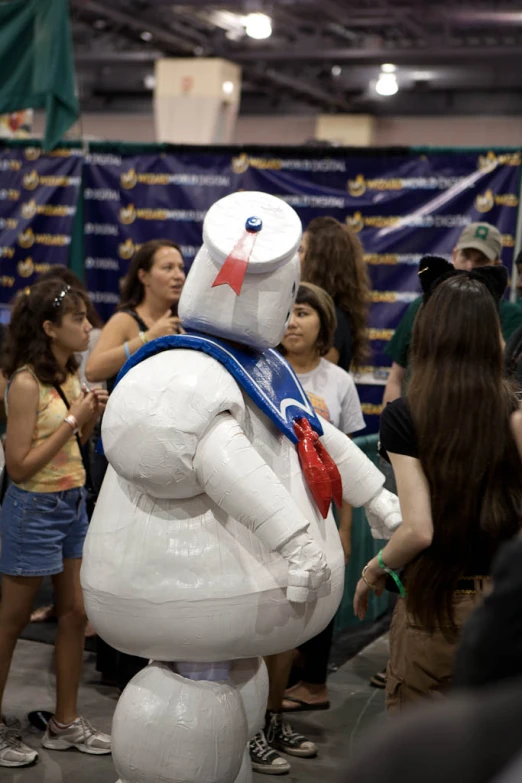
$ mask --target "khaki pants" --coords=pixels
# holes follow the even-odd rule
[[[450,684],[454,668],[454,659],[459,639],[452,643],[447,641],[440,631],[430,634],[414,622],[407,612],[404,599],[399,599],[395,608],[390,631],[390,658],[387,669],[386,705],[389,712],[400,712],[405,705],[423,698],[440,697]],[[490,579],[476,579],[476,590],[475,594],[455,593],[453,605],[456,624],[460,630],[473,610],[482,602],[484,595],[489,589]]]

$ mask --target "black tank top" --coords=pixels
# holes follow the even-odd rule
[[[144,322],[143,320],[135,310],[131,309],[124,309],[119,312],[125,313],[131,316],[136,322],[139,328],[139,330],[144,332],[148,330],[148,326]],[[107,380],[107,389],[109,393],[112,393],[115,383],[117,374]]]

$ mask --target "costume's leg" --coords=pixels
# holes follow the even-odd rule
[[[247,747],[244,754],[242,764],[238,775],[234,782],[235,783],[252,783],[253,777],[252,764],[249,751]]]
[[[234,783],[240,771],[248,738],[248,727],[240,692],[228,679],[230,664],[163,664],[154,662],[136,675],[127,686],[118,703],[113,720],[113,759],[122,783],[202,783]],[[239,778],[240,783],[247,783],[248,777]]]
[[[248,739],[252,737],[264,726],[266,705],[268,694],[268,674],[264,660],[259,658],[232,661],[229,681],[237,688],[242,700],[248,726]],[[247,744],[240,771],[234,783],[252,783],[252,766],[249,749]]]

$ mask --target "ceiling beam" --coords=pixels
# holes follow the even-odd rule
[[[482,11],[470,9],[469,10],[447,9],[439,8],[438,13],[448,18],[457,23],[477,25],[505,25],[518,26],[522,25],[522,11]]]
[[[95,50],[81,52],[76,49],[75,56],[75,63],[79,66],[94,66],[98,64],[128,64],[132,63],[137,64],[146,64],[153,63],[164,54],[157,50],[141,51]]]
[[[317,82],[309,80],[305,81],[296,77],[285,74],[269,68],[270,69],[257,69],[253,71],[249,71],[249,78],[255,78],[261,81],[268,79],[273,84],[308,97],[324,106],[328,106],[334,108],[347,112],[353,110],[352,104],[344,98],[330,93]]]
[[[195,43],[188,40],[180,35],[170,31],[167,26],[163,27],[149,21],[141,17],[136,17],[129,13],[115,9],[108,4],[100,2],[96,0],[88,0],[80,3],[75,0],[74,6],[80,10],[93,12],[100,17],[122,24],[130,28],[141,32],[147,30],[152,33],[156,42],[161,43],[174,48],[179,51],[192,54],[194,49]]]
[[[316,62],[347,63],[367,65],[391,61],[397,65],[446,64],[477,63],[477,58],[500,61],[512,60],[522,55],[522,45],[489,47],[485,46],[467,47],[422,47],[407,49],[399,49],[395,47],[369,48],[346,48],[340,49],[328,48],[324,49],[318,48],[288,47],[276,49],[248,49],[236,51],[228,57],[240,64],[256,61],[271,62]]]

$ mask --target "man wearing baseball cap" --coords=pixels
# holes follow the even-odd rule
[[[481,222],[468,224],[462,232],[453,251],[452,260],[456,269],[470,271],[478,267],[501,264],[502,238],[498,229],[490,224]],[[384,405],[400,396],[407,373],[408,359],[414,321],[422,301],[422,296],[411,303],[385,351],[393,361],[383,398]],[[499,313],[503,337],[506,342],[516,329],[522,325],[522,310],[520,306],[503,299],[500,304]]]

